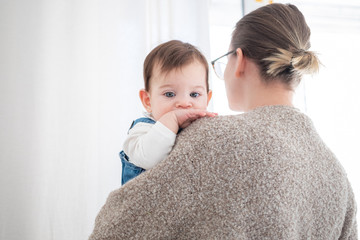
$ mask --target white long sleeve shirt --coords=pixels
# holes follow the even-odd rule
[[[155,124],[140,122],[133,127],[129,131],[128,136],[123,145],[123,149],[129,158],[129,161],[135,165],[147,170],[153,167],[162,160],[166,158],[169,153],[172,149],[176,138],[176,134],[166,127],[160,122],[156,122]]]

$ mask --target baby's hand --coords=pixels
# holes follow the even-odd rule
[[[177,120],[178,126],[181,128],[185,128],[191,124],[194,121],[199,118],[206,117],[206,116],[211,117],[213,117],[217,115],[216,113],[205,111],[207,110],[191,109],[180,109],[182,110],[178,110],[172,111],[175,113]]]
[[[180,109],[172,111],[171,111],[165,114],[158,120],[176,134],[178,132],[179,128],[185,128],[191,124],[194,121],[199,118],[206,117],[206,116],[211,117],[217,116],[218,114],[217,113],[209,112],[205,110],[195,109]]]

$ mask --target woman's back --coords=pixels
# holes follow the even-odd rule
[[[213,227],[221,223],[223,234],[232,233],[234,238],[241,236],[251,239],[307,239],[337,239],[347,228],[351,229],[351,223],[345,223],[347,217],[355,221],[354,201],[352,192],[343,169],[332,152],[325,145],[315,130],[311,121],[308,117],[291,107],[281,106],[269,106],[258,108],[242,115],[223,117],[211,120],[202,120],[191,127],[200,129],[201,134],[188,133],[195,139],[188,143],[196,154],[189,156],[193,162],[194,168],[198,172],[195,184],[198,188],[200,203],[203,209],[210,211],[199,211],[199,220],[194,222],[195,225]],[[203,233],[210,237],[213,232],[207,230]],[[178,140],[182,143],[187,144],[187,140]]]

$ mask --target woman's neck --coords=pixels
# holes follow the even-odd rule
[[[259,87],[252,91],[252,95],[248,97],[248,103],[246,107],[247,111],[252,110],[258,107],[265,106],[276,105],[280,105],[293,106],[292,102],[293,96],[293,91],[290,90],[286,88],[281,84],[276,83],[272,83],[270,84],[264,85],[263,87]]]
[[[245,105],[245,111],[249,111],[261,106],[280,105],[293,106],[292,102],[294,93],[293,90],[291,90],[283,83],[279,80],[274,80],[269,83],[264,83],[260,76],[256,74],[252,76],[251,81],[247,81],[248,85],[247,86],[247,95]]]
[[[265,106],[278,105],[293,106],[292,103],[294,91],[290,89],[286,84],[282,83],[280,79],[275,79],[268,83],[265,83],[260,74],[259,70],[257,66],[254,62],[248,60],[246,65],[245,70],[242,76],[243,96],[243,100],[242,107],[245,112],[252,110],[258,107]]]

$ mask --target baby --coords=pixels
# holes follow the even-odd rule
[[[209,90],[208,75],[208,64],[205,58],[198,49],[190,44],[176,40],[172,40],[158,46],[149,53],[144,62],[144,77],[145,89],[140,90],[139,94],[142,103],[147,112],[144,117],[135,120],[132,124],[120,155],[122,163],[122,184],[124,184],[144,171],[153,167],[167,156],[173,147],[178,131],[188,126],[193,121],[204,116],[213,117],[218,114],[205,111],[213,93]]]

